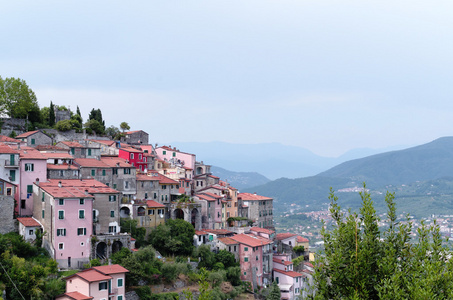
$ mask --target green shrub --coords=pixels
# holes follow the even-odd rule
[[[136,288],[135,291],[139,297],[139,299],[144,300],[150,300],[152,299],[151,290],[149,286],[143,286]]]
[[[210,283],[212,287],[216,287],[220,285],[222,282],[226,281],[226,271],[222,270],[220,270],[218,271],[210,272],[207,279]]]
[[[171,282],[175,280],[179,274],[177,265],[173,263],[164,263],[161,268],[161,271],[162,275],[167,282]]]

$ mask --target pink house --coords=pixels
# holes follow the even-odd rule
[[[239,243],[239,259],[241,270],[241,280],[251,282],[254,288],[261,286],[270,284],[269,275],[271,273],[271,269],[266,268],[269,264],[263,260],[270,258],[272,261],[272,241],[261,237],[247,234],[239,234],[229,238],[236,241]]]
[[[66,282],[66,293],[55,298],[58,300],[88,299],[99,300],[125,300],[125,273],[129,271],[120,265],[106,265],[91,268],[72,275],[65,278]]]
[[[273,276],[279,287],[281,292],[281,299],[287,299],[289,300],[296,299],[304,292],[304,288],[306,288],[305,281],[307,276],[293,270],[293,263],[291,260],[291,254],[281,254],[274,256],[273,261]]]
[[[196,156],[197,155],[193,154],[182,152],[175,148],[171,148],[171,146],[164,146],[160,147],[157,147],[155,150],[158,158],[165,161],[170,161],[172,160],[176,162],[180,162],[187,170],[186,172],[188,179],[193,179],[194,174],[193,173],[194,167],[195,169]]]
[[[43,181],[47,180],[47,158],[37,150],[31,147],[22,147],[19,151],[18,149],[20,160],[20,182],[19,186],[20,190],[20,202],[18,212],[19,216],[31,216],[33,213],[33,184],[36,180]]]

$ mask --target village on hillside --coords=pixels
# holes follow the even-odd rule
[[[121,220],[136,220],[138,227],[145,228],[147,234],[168,220],[181,219],[193,225],[195,232],[193,243],[196,248],[206,244],[215,253],[225,250],[233,254],[240,266],[240,280],[249,282],[252,291],[267,287],[276,281],[281,293],[281,299],[294,299],[305,296],[312,282],[313,266],[310,262],[309,239],[294,233],[276,233],[273,218],[273,199],[262,195],[242,193],[225,181],[211,174],[209,165],[197,160],[196,154],[183,152],[171,146],[152,145],[146,132],[139,130],[125,132],[119,141],[82,132],[49,130],[36,130],[17,134],[15,138],[0,135],[0,233],[19,232],[27,242],[34,242],[37,238],[42,238],[42,246],[58,264],[60,270],[76,269],[81,272],[66,278],[66,293],[56,299],[125,299],[125,275],[128,270],[119,265],[101,266],[82,270],[94,258],[108,264],[110,256],[124,248],[137,252],[135,241],[126,227],[121,230]]]

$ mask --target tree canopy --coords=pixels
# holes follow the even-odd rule
[[[381,232],[377,224],[382,220],[377,216],[369,191],[361,194],[362,204],[359,213],[353,212],[346,214],[342,211],[332,190],[330,196],[330,211],[334,224],[331,230],[323,228],[321,232],[324,240],[325,254],[320,256],[316,263],[314,278],[316,294],[313,299],[453,299],[453,262],[450,258],[450,249],[444,246],[438,225],[430,226],[423,224],[417,229],[418,241],[413,240],[411,233],[413,226],[409,221],[398,223],[393,193],[387,193],[385,199],[388,208],[387,219],[388,229]]]
[[[40,117],[36,94],[32,91],[24,80],[17,78],[4,78],[0,77],[0,113],[13,118],[27,119],[32,114],[34,119]]]
[[[183,220],[179,219],[174,220],[170,218],[165,224],[161,224],[152,231],[149,236],[149,242],[153,247],[164,255],[170,254],[179,255],[188,255],[192,254],[193,248],[193,237],[195,233],[194,227],[189,223]]]

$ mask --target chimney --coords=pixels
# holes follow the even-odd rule
[[[120,167],[120,163],[118,161],[116,164],[116,167]]]
[[[60,180],[58,183],[58,187],[61,188],[62,186],[62,182]]]
[[[85,195],[89,195],[88,190],[89,189],[85,189]]]
[[[39,187],[39,178],[36,178],[35,182],[37,186],[38,185]]]

